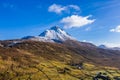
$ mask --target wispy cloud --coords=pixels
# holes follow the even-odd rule
[[[120,26],[119,24],[116,28],[110,29],[110,32],[120,32]]]
[[[120,3],[116,0],[117,1],[114,0],[110,0],[112,1],[108,1],[105,5],[104,3],[103,6],[99,9],[108,9],[115,8],[119,6],[120,6]]]
[[[72,8],[78,11],[80,10],[80,7],[76,5],[69,5],[65,7],[69,8],[67,9]]]
[[[70,5],[64,6],[56,4],[51,4],[53,5],[49,6],[48,11],[51,12],[56,12],[54,13],[59,14],[63,12],[69,12],[71,10],[69,9],[74,9],[75,11],[79,11],[80,10],[79,6],[75,5]]]
[[[93,41],[83,40],[81,41],[84,42],[93,43]]]
[[[63,24],[64,24],[64,28],[70,28],[77,27],[81,27],[86,25],[91,24],[96,20],[94,19],[87,19],[92,16],[90,15],[85,17],[77,15],[71,15],[73,16],[69,16],[64,18],[59,22]]]
[[[84,30],[86,31],[90,31],[91,29],[91,27],[88,27]]]
[[[61,12],[67,10],[65,9],[67,8],[60,5],[55,4],[51,5],[48,9],[49,12],[54,12],[58,14],[61,13]]]

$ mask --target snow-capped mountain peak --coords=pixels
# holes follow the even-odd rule
[[[55,26],[51,28],[50,29],[45,31],[38,36],[49,38],[47,39],[50,39],[59,41],[72,40],[76,40],[73,38],[67,33],[59,27],[57,26]]]
[[[51,30],[55,30],[56,31],[60,30],[60,27],[56,26],[54,26],[49,29]]]
[[[59,27],[58,26],[54,26],[54,27],[49,28],[51,29],[46,30],[43,32],[38,36],[30,36],[24,37],[21,39],[26,39],[39,41],[52,42],[62,42],[68,40],[76,40],[74,38],[69,35],[69,34]]]

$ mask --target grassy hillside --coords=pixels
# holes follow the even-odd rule
[[[30,41],[25,41],[25,42],[17,44],[13,46],[9,47],[0,47],[0,80],[93,80],[93,76],[94,78],[98,72],[102,72],[105,75],[109,76],[111,79],[112,80],[116,80],[113,78],[118,77],[120,76],[120,74],[119,65],[116,65],[119,60],[111,60],[115,57],[109,57],[111,56],[105,57],[109,54],[105,53],[107,51],[102,52],[102,57],[99,53],[98,50],[92,48],[84,47],[79,46],[75,47],[70,46],[62,44],[49,43]],[[110,62],[110,61],[112,62],[117,61],[113,66]],[[118,54],[119,53],[115,53],[116,55],[113,55],[117,58],[119,58],[115,56]],[[103,61],[106,59],[105,64]],[[106,64],[106,62],[109,62],[109,63]],[[89,51],[92,50],[94,51]],[[108,66],[110,65],[111,67]]]

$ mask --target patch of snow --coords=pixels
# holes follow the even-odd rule
[[[38,36],[40,36],[44,37],[48,39],[55,40],[63,41],[68,40],[76,40],[73,38],[67,33],[63,30],[56,26],[55,26],[50,29],[45,31]]]
[[[2,43],[1,45],[0,43],[0,47],[3,47]]]
[[[51,28],[50,29],[45,31],[38,36],[28,36],[21,38],[23,39],[27,40],[25,39],[37,41],[50,42],[62,42],[68,40],[76,40],[67,33],[63,30],[57,26],[55,26]]]
[[[11,47],[19,43],[21,43],[21,41],[13,41],[13,42],[7,45],[7,47]]]

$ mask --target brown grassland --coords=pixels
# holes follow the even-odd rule
[[[120,53],[119,51],[115,51],[109,50],[99,49],[93,46],[94,47],[86,46],[80,46],[80,44],[73,42],[74,44],[74,46],[73,46],[67,42],[63,44],[51,43],[44,42],[28,41],[24,41],[24,42],[16,44],[17,45],[6,47],[8,46],[2,47],[0,47],[0,80],[93,80],[93,77],[99,72],[101,72],[105,74],[111,78],[111,80],[116,80],[115,77],[119,77],[120,75],[120,69],[119,71],[120,66],[119,61],[120,63],[119,57],[120,59]],[[7,42],[1,42],[1,44],[6,45],[7,45]]]

